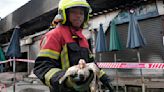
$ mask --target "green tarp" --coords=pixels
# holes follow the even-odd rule
[[[5,60],[6,60],[5,57],[5,56],[1,47],[0,48],[0,62],[1,62]],[[0,72],[3,72],[3,64],[0,64]]]
[[[110,28],[110,43],[109,47],[110,45],[109,50],[112,51],[117,51],[122,49],[122,47],[118,33],[116,27],[116,25],[114,21],[115,20],[111,21]]]

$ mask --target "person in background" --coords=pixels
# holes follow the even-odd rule
[[[68,68],[72,66],[77,65],[80,59],[84,59],[87,63],[93,62],[93,58],[91,56],[90,58],[89,46],[87,40],[82,33],[82,30],[87,23],[89,18],[89,15],[92,11],[90,6],[87,2],[86,0],[60,0],[58,8],[58,14],[55,19],[54,21],[56,24],[56,19],[58,23],[59,22],[56,27],[52,29],[44,35],[41,41],[40,45],[41,49],[35,61],[34,72],[37,77],[46,85],[50,87],[50,92],[90,92],[88,88],[90,82],[93,78],[93,72],[90,72],[90,73],[89,77],[84,80],[81,78],[77,79],[77,76],[73,75],[68,78],[61,84],[59,84],[59,79],[64,75]],[[107,75],[101,69],[99,77],[101,82],[112,91],[113,91],[113,89],[111,85],[111,81]]]

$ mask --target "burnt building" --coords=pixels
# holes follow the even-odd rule
[[[128,13],[130,9],[134,9],[136,11],[136,15],[143,34],[147,42],[146,46],[140,49],[141,58],[141,62],[146,63],[163,63],[164,61],[164,8],[164,4],[163,0],[88,0],[93,10],[89,23],[90,25],[88,30],[94,30],[95,39],[97,33],[99,30],[99,24],[102,23],[104,28],[107,41],[107,45],[109,50],[110,27],[109,25],[111,20],[115,19],[117,26],[117,30],[120,36],[122,44],[124,49],[117,52],[117,62],[139,62],[135,50],[126,48],[126,44],[128,31],[128,26],[129,20]],[[19,25],[21,29],[21,51],[23,54],[23,58],[33,60],[35,59],[39,50],[39,43],[41,36],[47,32],[51,22],[57,13],[59,0],[32,0],[4,18],[0,22],[0,42],[5,52],[9,43],[14,27]],[[133,92],[141,92],[141,88],[140,73],[140,69],[118,69],[119,81],[118,79],[120,89],[125,90],[119,92],[132,92],[128,90],[133,90]],[[163,84],[163,79],[164,71],[161,69],[143,69],[143,75],[145,79],[146,92],[160,92],[164,88]],[[95,53],[96,61],[101,62],[115,62],[113,57],[114,53],[109,51],[103,53],[100,61],[99,53]],[[115,78],[115,69],[104,69],[108,74]],[[30,63],[28,67],[29,71],[33,68],[33,64]],[[91,43],[94,47],[92,48],[94,53],[95,44]],[[116,81],[114,81],[113,85],[116,85]],[[153,89],[157,91],[149,91]],[[158,91],[156,88],[160,88]],[[94,38],[94,42],[96,42]],[[90,31],[87,32],[90,33]]]

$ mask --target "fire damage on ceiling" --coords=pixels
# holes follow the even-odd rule
[[[93,11],[92,12],[91,14],[93,18],[94,17],[98,15],[113,11],[120,9],[128,9],[134,7],[140,6],[141,5],[151,3],[155,1],[153,0],[88,0],[88,1],[90,4]],[[19,25],[22,31],[21,32],[21,38],[25,37],[26,36],[34,34],[49,28],[51,22],[57,13],[57,8],[54,9],[50,11],[40,15],[34,18]],[[0,23],[0,44],[4,44],[10,41],[11,36],[13,31],[13,28],[12,28],[8,30],[4,30],[3,25],[1,25],[1,20]],[[44,1],[46,0],[42,0],[36,1],[37,0],[32,0],[29,3],[29,4],[33,2],[32,1],[35,1],[36,3],[39,2]],[[18,14],[15,14],[16,18],[20,18],[21,17],[17,17]],[[23,8],[25,7],[21,7],[21,8],[16,11],[19,11]],[[24,16],[23,15],[21,19],[23,19]],[[28,12],[32,11],[34,10],[30,10]],[[37,8],[37,6],[34,7]],[[5,21],[4,19],[3,22]],[[25,4],[24,6],[26,6]],[[16,12],[18,13],[20,12]]]

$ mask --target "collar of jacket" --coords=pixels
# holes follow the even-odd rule
[[[72,37],[74,35],[78,37],[79,39],[79,45],[82,47],[89,48],[89,46],[87,40],[83,34],[82,33],[82,29],[76,30],[71,29],[70,31],[70,27],[66,26],[61,26],[63,29],[64,36],[63,36],[65,39],[66,43],[75,42]],[[71,31],[72,31],[72,32],[71,33]]]

